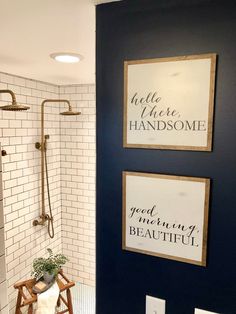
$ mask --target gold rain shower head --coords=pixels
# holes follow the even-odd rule
[[[0,93],[7,93],[11,95],[12,99],[12,104],[3,106],[0,107],[1,110],[12,111],[18,111],[27,110],[31,108],[28,106],[17,104],[15,94],[10,90],[0,90]]]
[[[69,101],[67,100],[61,100],[67,103],[68,105],[68,110],[64,112],[61,112],[60,115],[72,116],[73,115],[80,115],[81,113],[82,112],[73,111]]]
[[[62,115],[68,115],[66,116],[75,115],[79,115],[82,113],[80,112],[70,110],[67,111],[59,113]]]

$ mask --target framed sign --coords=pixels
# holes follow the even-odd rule
[[[186,150],[211,151],[212,147],[213,114],[214,100],[215,73],[216,61],[216,54],[199,55],[154,59],[127,61],[124,62],[124,115],[123,146],[133,148],[146,148]]]
[[[207,234],[210,179],[192,177],[174,176],[157,174],[130,172],[123,172],[123,235],[122,246],[124,250],[132,251],[161,257],[198,265],[205,266],[206,262]]]

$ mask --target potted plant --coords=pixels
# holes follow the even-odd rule
[[[65,255],[61,254],[55,254],[55,256],[50,248],[48,248],[47,251],[49,256],[46,258],[41,257],[39,258],[34,259],[33,263],[33,267],[32,274],[36,279],[37,280],[43,277],[44,281],[47,283],[49,283],[53,281],[57,275],[60,269],[68,260],[68,259]]]

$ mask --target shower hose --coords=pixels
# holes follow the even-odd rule
[[[49,215],[47,215],[48,221],[48,233],[50,237],[50,238],[54,238],[54,229],[53,220],[51,204],[50,195],[49,185],[48,172],[47,162],[47,158],[46,147],[45,150],[45,155],[44,153],[45,159],[45,169],[46,175],[47,191],[48,197],[49,211]]]

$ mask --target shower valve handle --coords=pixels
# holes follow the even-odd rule
[[[41,147],[41,143],[40,142],[36,142],[35,144],[35,148],[39,150]]]
[[[6,150],[2,150],[1,153],[2,156],[6,156],[7,154]]]

